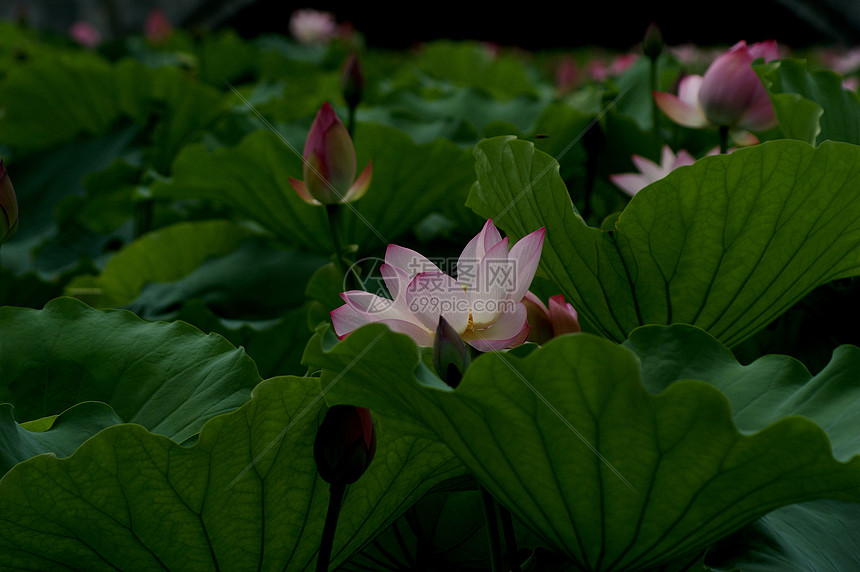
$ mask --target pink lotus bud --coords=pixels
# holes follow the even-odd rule
[[[571,92],[581,83],[581,72],[577,63],[574,59],[568,56],[563,58],[556,68],[555,79],[556,88],[560,94],[565,94]]]
[[[776,41],[757,43],[747,47],[746,42],[741,41],[716,59],[707,70],[703,78],[699,93],[699,103],[706,118],[712,124],[756,131],[768,129],[776,124],[776,119],[768,93],[751,65],[756,58],[763,58],[768,61],[779,57]]]
[[[0,161],[0,244],[7,242],[14,234],[17,229],[18,221],[18,209],[17,200],[13,186],[1,159]]]
[[[523,303],[527,309],[527,319],[531,329],[527,340],[541,345],[553,338],[568,333],[573,333],[581,331],[578,321],[577,313],[571,304],[565,302],[563,294],[549,298],[549,308],[535,295],[529,291],[523,299]]]
[[[89,48],[96,48],[101,42],[101,36],[98,30],[93,25],[88,22],[82,21],[78,21],[73,23],[69,30],[69,35],[74,41],[83,46]]]
[[[643,41],[643,53],[652,60],[655,60],[661,53],[664,47],[664,42],[660,28],[653,21],[646,30]]]
[[[356,181],[356,156],[354,147],[348,132],[329,103],[325,102],[319,111],[308,134],[303,155],[303,182],[291,178],[290,183],[302,199],[311,204],[335,204],[354,201],[361,197],[369,186],[372,173],[372,163],[368,164]]]
[[[320,476],[328,483],[350,484],[358,480],[372,462],[376,448],[376,436],[372,418],[369,409],[348,405],[335,405],[328,409],[317,433],[314,444],[314,456]]]
[[[173,32],[173,27],[162,8],[153,8],[147,15],[144,25],[144,29],[145,37],[151,42],[155,44],[161,44],[168,39]]]

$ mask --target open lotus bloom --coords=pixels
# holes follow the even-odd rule
[[[292,178],[288,180],[298,195],[306,202],[313,205],[347,203],[359,199],[369,187],[372,175],[372,162],[370,162],[356,180],[356,154],[350,135],[329,103],[325,102],[319,110],[308,134],[303,154],[303,181]]]
[[[660,165],[640,155],[633,155],[631,159],[635,166],[639,169],[640,173],[627,173],[610,175],[610,180],[625,192],[632,196],[647,185],[663,178],[676,168],[685,165],[692,165],[696,159],[685,150],[680,150],[676,155],[667,144],[663,146]]]
[[[539,262],[546,228],[534,231],[509,248],[508,237],[503,238],[489,219],[479,234],[466,245],[457,262],[457,279],[445,274],[438,266],[422,255],[410,249],[394,245],[389,245],[381,271],[385,284],[393,298],[389,299],[368,292],[355,290],[342,293],[341,297],[347,303],[331,312],[335,331],[341,339],[359,327],[371,322],[386,323],[392,330],[409,335],[418,345],[432,347],[440,316],[470,345],[480,351],[500,350],[522,344],[530,334],[526,307],[522,302],[532,281]]]
[[[714,126],[725,126],[740,134],[733,138],[740,144],[755,142],[742,132],[746,130],[761,131],[773,127],[777,122],[768,93],[751,65],[755,59],[764,58],[766,62],[780,57],[775,40],[748,45],[743,40],[716,59],[709,67],[703,76],[693,75],[686,76],[679,84],[677,96],[663,92],[654,92],[655,102],[672,120],[681,125],[694,128]]]

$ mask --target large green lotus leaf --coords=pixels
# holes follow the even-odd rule
[[[516,57],[502,53],[495,53],[486,43],[476,42],[464,42],[436,41],[423,46],[416,63],[421,71],[435,78],[447,80],[456,85],[480,88],[488,91],[497,98],[504,99],[523,94],[532,94],[536,92],[534,79],[531,71]]]
[[[0,101],[3,101],[4,113],[0,118],[0,131],[3,137],[3,143],[21,152],[43,149],[68,141],[81,134],[104,134],[118,117],[119,105],[113,95],[115,84],[110,63],[81,53],[70,52],[57,54],[52,58],[39,59],[30,64],[12,67],[0,87]]]
[[[358,330],[328,351],[313,339],[304,357],[309,364],[323,369],[322,383],[338,379],[326,396],[331,403],[356,403],[400,420],[443,441],[496,497],[548,543],[588,570],[646,570],[693,557],[717,540],[783,505],[824,498],[860,502],[860,458],[844,463],[834,459],[825,432],[813,422],[798,416],[786,417],[758,432],[741,434],[733,419],[729,401],[714,387],[703,381],[682,379],[655,396],[643,386],[640,360],[631,350],[589,333],[559,337],[522,359],[505,353],[486,354],[473,362],[456,391],[445,386],[420,362],[418,350],[410,339],[374,323]],[[769,378],[752,380],[767,385]]]
[[[75,267],[81,258],[95,258],[103,252],[108,237],[104,235],[97,236],[75,235],[75,225],[63,226],[59,225],[54,211],[65,201],[84,195],[81,180],[87,175],[101,170],[108,166],[115,157],[128,153],[139,131],[138,127],[128,127],[100,137],[79,140],[6,164],[18,194],[19,214],[19,228],[11,241],[3,245],[2,263],[4,268],[20,273],[36,270],[43,279],[51,280]]]
[[[170,282],[177,280],[191,273],[211,257],[226,255],[236,250],[244,239],[253,233],[249,230],[232,221],[220,220],[197,222],[183,222],[147,233],[121,250],[109,260],[101,274],[97,276],[81,276],[71,281],[66,288],[66,294],[86,300],[96,307],[117,307],[127,305],[136,298],[147,283]]]
[[[10,569],[138,570],[165,569],[193,572],[215,570],[313,570],[328,502],[328,485],[318,477],[312,452],[315,432],[324,404],[318,379],[278,377],[258,385],[250,402],[233,413],[217,417],[204,426],[194,447],[184,447],[135,425],[111,426],[86,442],[67,460],[44,454],[18,465],[0,481],[0,519],[4,532],[0,541],[0,560]],[[348,489],[334,540],[333,565],[342,562],[359,550],[435,484],[464,472],[462,466],[441,443],[399,435],[395,426],[377,420],[378,450],[368,472]]]
[[[860,146],[828,142],[816,149],[799,141],[772,141],[723,156],[706,157],[646,187],[631,200],[610,231],[589,227],[574,209],[558,172],[558,163],[526,142],[500,137],[482,142],[476,150],[477,178],[467,205],[494,221],[516,240],[544,225],[547,229],[540,266],[597,333],[622,342],[633,329],[644,324],[687,323],[697,325],[728,345],[734,345],[768,324],[820,284],[857,273],[860,263],[860,202],[856,198],[860,183]]]
[[[765,356],[748,365],[741,365],[727,348],[699,328],[683,325],[668,326],[646,326],[635,330],[624,344],[640,357],[644,384],[653,392],[662,391],[677,379],[699,379],[714,385],[729,399],[738,428],[746,432],[757,431],[787,416],[799,415],[817,422],[827,433],[835,456],[845,461],[860,452],[860,416],[857,411],[860,400],[860,348],[846,345],[837,348],[829,364],[813,377],[800,362],[788,356]],[[817,501],[774,511],[732,539],[732,551],[745,547],[743,555],[726,558],[731,563],[741,565],[742,570],[831,570],[837,560],[843,563],[834,569],[845,570],[860,566],[857,549],[860,539],[845,532],[860,527],[860,507],[855,504],[845,505],[830,501]]]
[[[770,95],[781,128],[786,137],[802,140],[812,144],[829,140],[860,144],[860,100],[857,93],[842,87],[842,76],[830,70],[810,70],[805,61],[787,59],[754,66]]]
[[[0,475],[4,474],[16,464],[39,454],[52,453],[62,457],[71,455],[81,443],[104,428],[123,423],[108,404],[97,402],[85,402],[74,406],[55,417],[45,420],[50,426],[44,431],[35,431],[30,427],[24,427],[15,421],[12,404],[0,404]]]
[[[234,409],[247,401],[250,391],[260,380],[254,362],[220,336],[206,335],[185,323],[149,323],[124,310],[95,310],[74,299],[61,297],[48,303],[43,310],[0,307],[0,402],[13,403],[18,419],[35,419],[59,413],[82,401],[101,401],[109,404],[120,418],[181,442],[198,431],[209,418]]]

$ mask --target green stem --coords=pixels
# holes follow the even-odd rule
[[[139,237],[144,234],[150,231],[152,227],[152,223],[154,207],[154,201],[151,199],[143,199],[136,204],[135,213],[135,237]]]
[[[515,532],[513,525],[512,515],[509,510],[499,503],[497,503],[498,510],[500,519],[509,561],[509,569],[513,572],[521,572],[519,553]]]
[[[725,155],[728,151],[728,137],[729,127],[722,124],[719,128],[719,137],[720,153]]]
[[[350,138],[354,140],[354,133],[355,121],[356,107],[350,106],[348,110],[347,125],[347,130]]]
[[[316,572],[328,572],[331,556],[335,531],[345,491],[346,485],[342,483],[332,483],[330,486],[330,498],[321,540],[320,545],[316,568]]]
[[[344,249],[341,234],[337,222],[338,204],[325,204],[326,212],[335,251],[335,262],[338,269],[342,275],[346,276],[346,269],[344,261]]]
[[[503,572],[503,563],[501,543],[496,512],[496,501],[488,491],[483,486],[479,485],[482,503],[484,510],[490,548],[490,554],[491,568],[492,572]]]
[[[658,141],[662,140],[658,122],[658,110],[655,99],[653,95],[658,90],[657,79],[657,58],[649,57],[650,65],[650,91],[651,95],[650,100],[652,120],[652,128],[654,135]]]

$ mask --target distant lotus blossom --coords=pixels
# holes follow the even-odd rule
[[[96,48],[101,42],[101,35],[97,28],[90,23],[85,21],[78,21],[73,23],[69,30],[69,35],[74,41],[83,46],[89,48]]]
[[[688,75],[679,82],[678,95],[662,92],[654,92],[655,102],[665,114],[678,124],[694,128],[717,126],[727,127],[737,132],[748,130],[758,131],[768,129],[776,125],[776,119],[768,92],[750,65],[756,58],[764,58],[766,62],[779,57],[776,41],[756,43],[748,47],[742,40],[714,61],[703,76]],[[747,144],[755,139],[733,134],[733,138],[740,144]]]
[[[385,285],[393,298],[384,298],[366,291],[354,290],[340,294],[346,304],[330,312],[335,331],[341,340],[357,328],[372,322],[384,323],[393,330],[408,335],[420,346],[432,347],[441,316],[464,341],[480,351],[500,350],[523,344],[531,330],[527,320],[527,309],[523,302],[538,265],[545,234],[545,228],[534,231],[509,248],[508,238],[503,238],[489,219],[479,234],[468,243],[458,259],[456,280],[418,252],[396,245],[389,245],[381,269]]]
[[[289,30],[293,37],[301,44],[323,44],[328,42],[338,35],[338,28],[333,14],[328,12],[319,11],[311,9],[301,9],[292,13],[289,23]]]
[[[640,172],[610,175],[610,180],[625,192],[632,196],[636,194],[644,187],[667,176],[673,170],[681,166],[690,165],[695,162],[695,158],[685,150],[680,150],[676,155],[667,144],[663,146],[660,165],[640,155],[634,155],[630,158]]]
[[[594,59],[588,62],[586,67],[589,77],[596,81],[604,81],[612,77],[619,76],[629,69],[635,62],[639,56],[634,53],[628,53],[615,56],[612,60],[608,62],[600,59]]]
[[[149,13],[146,18],[144,25],[144,29],[145,37],[150,41],[156,44],[160,44],[167,40],[173,32],[173,25],[167,17],[162,8],[154,8]]]
[[[558,92],[562,94],[568,93],[578,87],[582,80],[582,73],[576,61],[571,57],[567,56],[562,59],[557,66],[555,72],[555,85]]]

